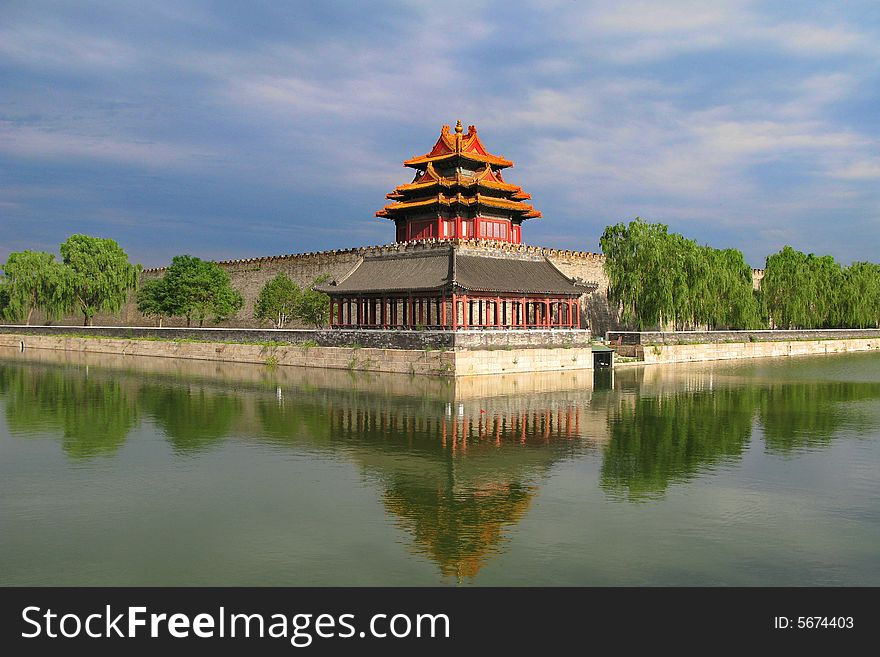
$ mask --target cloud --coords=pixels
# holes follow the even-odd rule
[[[345,7],[306,4],[246,9],[158,2],[143,6],[102,3],[85,12],[70,4],[48,11],[33,2],[6,9],[0,38],[0,170],[0,212],[25,230],[37,221],[80,222],[122,230],[138,251],[166,253],[150,234],[150,225],[182,225],[178,249],[228,254],[286,250],[349,246],[348,241],[389,241],[389,225],[371,217],[394,185],[410,180],[400,161],[430,149],[443,122],[475,123],[489,149],[517,161],[507,178],[531,192],[544,218],[528,224],[528,241],[563,240],[567,233],[592,245],[606,223],[637,215],[664,221],[703,240],[746,249],[758,260],[766,251],[755,231],[771,220],[779,235],[815,235],[831,216],[839,227],[879,219],[878,206],[877,26],[851,10],[806,7],[795,14],[752,2],[564,2],[515,5],[494,2],[418,3],[381,2]],[[879,238],[868,235],[852,248],[880,248]]]
[[[57,130],[17,125],[8,121],[0,121],[0,153],[31,159],[75,159],[97,160],[151,167],[174,167],[193,164],[197,162],[201,165],[217,157],[215,153],[197,150],[183,144],[171,142],[165,143],[122,138],[111,136],[72,134]]]

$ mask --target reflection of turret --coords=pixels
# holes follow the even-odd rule
[[[503,548],[506,528],[519,522],[529,508],[537,483],[554,464],[583,446],[581,420],[589,401],[590,388],[492,397],[475,394],[484,392],[479,382],[470,382],[464,392],[454,386],[437,396],[376,394],[369,385],[355,384],[345,391],[311,389],[260,401],[259,410],[265,432],[276,442],[285,438],[300,448],[317,440],[326,449],[339,449],[382,483],[386,508],[413,537],[413,549],[437,563],[442,574],[460,581],[475,575],[491,556]]]
[[[408,486],[408,482],[393,482],[386,492],[384,498],[386,508],[398,518],[401,525],[412,533],[416,551],[424,553],[438,565],[442,574],[460,581],[474,577],[492,554],[498,551],[504,540],[504,527],[517,524],[527,512],[534,494],[534,487],[511,483],[486,484],[479,488],[462,491],[451,490],[438,482],[436,489],[424,483]]]

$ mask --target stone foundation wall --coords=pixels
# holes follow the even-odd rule
[[[58,350],[70,352],[117,354],[127,356],[143,356],[288,366],[383,372],[416,375],[457,376],[592,369],[592,353],[590,348],[475,350],[421,350],[337,347],[276,346],[203,342],[176,342],[153,340],[134,340],[105,337],[72,337],[60,335],[44,335],[0,333],[0,347],[27,350]]]
[[[366,347],[382,349],[464,349],[479,350],[589,347],[591,340],[590,330],[566,329],[532,330],[498,329],[459,331],[416,330],[294,329],[289,330],[232,328],[128,327],[112,326],[105,327],[57,326],[0,326],[0,333],[13,333],[27,335],[56,335],[74,337],[94,337],[168,341],[186,340],[247,343],[268,342],[296,345],[308,344],[326,347]]]
[[[802,340],[852,339],[880,337],[880,329],[804,329],[802,330],[747,330],[691,331],[668,332],[652,331],[610,331],[606,333],[606,339],[611,342],[620,342],[622,346],[645,345],[664,345],[751,342],[774,342]]]
[[[634,355],[648,364],[657,363],[676,363],[718,360],[828,354],[864,351],[880,351],[880,338],[800,340],[772,342],[747,342],[733,343],[642,345],[634,346]]]

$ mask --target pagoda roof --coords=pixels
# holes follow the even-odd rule
[[[383,217],[388,217],[392,214],[400,211],[441,205],[448,206],[459,205],[470,206],[479,205],[514,211],[522,214],[522,218],[534,218],[542,216],[540,211],[535,210],[533,206],[520,201],[477,193],[468,197],[460,193],[447,196],[441,192],[428,198],[424,198],[401,201],[397,201],[376,212],[376,216]]]
[[[385,196],[389,199],[396,199],[403,198],[405,193],[412,192],[426,191],[438,187],[451,188],[457,186],[465,188],[477,186],[489,189],[512,192],[512,197],[519,199],[530,199],[530,195],[523,191],[521,187],[505,182],[502,177],[500,171],[493,170],[489,164],[472,176],[457,172],[452,176],[441,176],[430,162],[425,170],[419,172],[412,183],[397,186],[394,191]]]
[[[470,292],[575,296],[594,289],[596,284],[576,282],[564,274],[545,258],[533,260],[459,254],[453,246],[447,250],[409,255],[373,256],[364,258],[341,280],[315,287],[315,289],[336,296],[347,294],[376,294],[422,292]]]
[[[449,160],[458,157],[463,157],[473,161],[485,163],[499,167],[513,167],[513,162],[502,157],[491,154],[484,147],[477,134],[476,128],[472,125],[468,127],[468,132],[462,135],[463,129],[460,121],[458,121],[454,133],[450,133],[450,126],[442,125],[440,137],[430,152],[421,156],[416,156],[403,162],[405,166],[410,167],[421,168],[429,163]]]

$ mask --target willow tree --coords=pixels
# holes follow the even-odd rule
[[[704,263],[705,281],[703,285],[708,298],[703,323],[712,328],[720,327],[746,329],[758,328],[765,325],[761,317],[759,300],[753,286],[752,269],[745,261],[743,253],[735,249],[726,249],[722,250],[705,247]]]
[[[646,223],[637,218],[628,225],[622,224],[607,227],[600,242],[606,256],[605,269],[609,279],[609,299],[620,307],[623,323],[636,325],[641,329],[656,326],[678,329],[710,327],[752,328],[761,324],[758,302],[753,291],[752,270],[746,263],[741,252],[730,249],[724,251],[701,245],[679,234],[669,233],[667,225]]]
[[[141,267],[130,263],[127,255],[113,239],[74,234],[70,236],[59,248],[66,269],[70,307],[83,315],[85,325],[91,325],[94,315],[100,312],[118,313],[127,300],[129,291],[136,289]]]
[[[880,327],[880,265],[868,262],[856,262],[843,270],[838,297],[838,310],[842,326],[854,328],[867,328]]]
[[[674,277],[666,259],[667,254],[668,227],[662,224],[649,224],[637,218],[628,225],[621,223],[606,228],[600,240],[600,244],[606,257],[605,269],[609,279],[608,299],[620,307],[622,320],[627,324],[636,324],[640,329],[663,324],[670,316],[674,316]]]
[[[30,324],[34,310],[43,311],[48,319],[53,319],[61,316],[69,303],[69,280],[66,269],[59,263],[51,253],[26,250],[27,251],[11,253],[3,267],[5,277],[3,283],[3,316],[12,321],[20,321],[23,317],[26,324]]]
[[[806,254],[787,246],[779,252],[767,257],[764,276],[761,286],[765,309],[776,326],[783,328],[812,328],[835,327],[847,324],[847,319],[842,313],[839,296],[844,280],[843,268],[830,256],[818,256]]]

